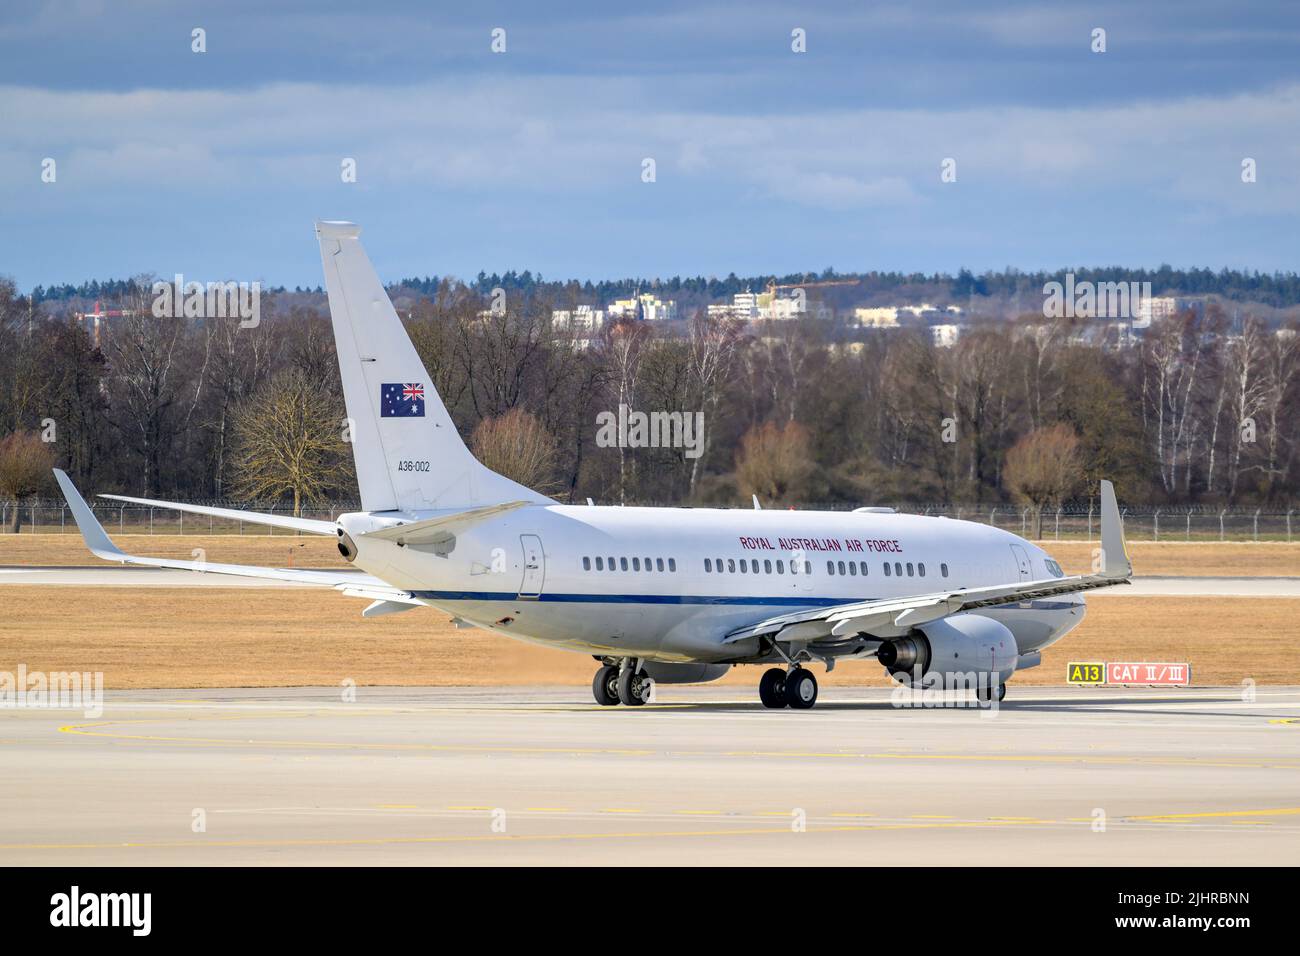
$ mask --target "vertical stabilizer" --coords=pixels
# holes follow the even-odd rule
[[[546,502],[550,500],[482,466],[466,448],[360,243],[360,226],[344,222],[318,222],[316,226],[351,435],[362,506],[367,511],[416,510],[470,507],[519,500]]]

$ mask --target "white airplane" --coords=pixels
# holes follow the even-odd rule
[[[344,558],[366,573],[279,569],[144,557],[124,553],[114,545],[64,472],[54,472],[92,553],[108,561],[316,584],[373,601],[362,613],[366,618],[430,605],[464,623],[508,636],[589,654],[601,662],[593,681],[594,700],[603,705],[646,703],[654,683],[696,683],[716,680],[737,664],[769,665],[758,686],[766,707],[811,708],[819,691],[809,664],[875,658],[901,683],[914,687],[974,687],[980,700],[1002,699],[1014,671],[1039,664],[1041,651],[1078,625],[1085,613],[1082,591],[1129,582],[1132,573],[1112,484],[1101,482],[1101,550],[1094,574],[1066,577],[1048,554],[1027,540],[988,525],[866,508],[851,512],[564,506],[486,468],[473,457],[459,435],[360,243],[358,225],[342,222],[316,223],[363,508],[333,522],[111,495],[103,497],[334,537]]]

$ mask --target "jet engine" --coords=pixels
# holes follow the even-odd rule
[[[935,687],[954,688],[986,686],[996,687],[1005,682],[1016,669],[1019,652],[1014,636],[1003,624],[984,615],[966,612],[923,624],[904,637],[885,641],[877,651],[877,657],[897,683],[917,688]]]
[[[720,679],[730,670],[730,664],[676,663],[647,661],[643,665],[643,671],[656,682],[666,684],[704,683]]]

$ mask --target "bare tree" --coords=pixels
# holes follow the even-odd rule
[[[796,503],[807,500],[816,466],[812,458],[811,440],[807,429],[796,421],[779,424],[767,422],[753,428],[743,437],[736,465],[736,476],[740,492],[747,497],[756,493],[763,501],[777,503]]]
[[[1073,429],[1062,422],[1035,430],[1022,437],[1007,453],[1004,475],[1007,486],[1016,499],[1033,507],[1034,513],[1032,536],[1041,539],[1042,508],[1049,505],[1058,505],[1071,494],[1078,485],[1080,477],[1079,440]]]
[[[555,475],[557,455],[557,442],[541,422],[521,407],[515,407],[496,417],[483,420],[474,430],[471,443],[475,455],[485,466],[527,487],[546,493],[556,487]]]
[[[50,445],[44,442],[35,432],[27,431],[12,432],[0,440],[0,496],[15,499],[9,530],[14,534],[20,530],[22,505],[23,500],[48,487],[54,465],[54,455]]]
[[[706,461],[725,387],[733,371],[736,350],[740,335],[738,323],[711,319],[701,312],[692,322],[690,329],[690,368],[700,408],[704,412],[705,428],[700,455],[692,460],[688,486],[688,497],[694,497],[702,465]]]
[[[238,407],[233,420],[234,452],[232,459],[236,493],[251,498],[276,498],[287,492],[292,492],[294,515],[300,515],[303,503],[340,486],[339,472],[346,473],[350,458],[342,433],[342,415],[335,396],[297,370],[284,371]]]

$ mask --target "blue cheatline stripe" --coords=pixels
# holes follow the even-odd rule
[[[877,600],[873,598],[688,595],[544,593],[537,597],[522,596],[515,592],[493,592],[419,590],[411,592],[414,597],[434,601],[516,602],[520,600],[562,603],[673,605],[719,605],[752,606],[824,607]],[[1031,602],[1031,610],[1058,610],[1076,607],[1072,602]],[[1018,603],[993,607],[988,610],[1022,609]]]

